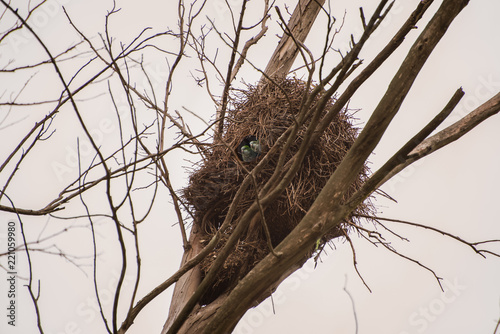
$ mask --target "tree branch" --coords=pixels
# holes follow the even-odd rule
[[[451,125],[425,140],[416,147],[409,153],[407,158],[396,166],[379,182],[377,187],[379,187],[402,170],[416,161],[459,139],[485,120],[490,117],[496,114],[500,111],[500,93],[497,94],[464,117],[460,120]]]
[[[437,128],[455,108],[464,94],[463,90],[460,87],[454,94],[443,110],[436,115],[430,122],[411,139],[395,154],[367,180],[359,190],[351,197],[346,205],[355,208],[354,203],[358,203],[368,196],[376,189],[380,186],[380,182],[385,178],[387,174],[403,161],[404,163],[408,158],[408,154]]]
[[[427,26],[415,42],[366,126],[348,153],[329,180],[305,216],[295,229],[275,248],[276,252],[284,254],[278,258],[272,255],[268,255],[249,272],[230,293],[226,301],[217,312],[205,328],[205,333],[226,333],[239,319],[259,294],[285,272],[287,267],[303,258],[321,235],[338,224],[351,212],[340,204],[342,195],[359,173],[366,160],[382,136],[390,122],[397,112],[403,100],[423,65],[453,20],[466,5],[468,1],[445,0]]]
[[[294,41],[294,37],[297,41],[304,42],[321,8],[325,2],[325,0],[299,0],[299,1],[288,23],[288,29],[290,30],[290,34],[284,33],[265,70],[261,81],[265,81],[265,77],[285,77],[290,70],[299,52],[299,48]]]

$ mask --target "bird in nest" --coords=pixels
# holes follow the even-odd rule
[[[242,141],[237,148],[237,152],[238,156],[242,161],[246,162],[250,162],[256,159],[260,155],[261,151],[261,147],[259,142],[256,136],[246,136]]]

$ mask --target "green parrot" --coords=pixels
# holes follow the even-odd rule
[[[253,151],[249,145],[245,145],[241,147],[241,156],[243,161],[245,162],[249,162],[255,159],[257,155],[257,153]]]
[[[255,141],[250,141],[249,146],[250,144],[250,148],[256,153],[259,154],[261,153],[261,149],[260,144],[258,140],[253,140]]]
[[[245,162],[250,162],[254,160],[259,156],[261,152],[261,148],[260,144],[258,140],[255,136],[248,136],[243,139],[243,140],[238,147],[237,153],[241,160]]]

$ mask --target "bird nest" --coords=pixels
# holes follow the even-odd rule
[[[279,81],[278,85],[270,84],[260,87],[251,86],[233,93],[230,107],[227,111],[221,143],[215,143],[208,149],[206,157],[192,174],[183,195],[192,212],[195,224],[204,246],[222,225],[230,205],[243,180],[250,170],[256,166],[278,139],[294,122],[294,118],[299,110],[304,95],[310,93],[303,81],[289,78]],[[352,116],[346,111],[341,111],[333,120],[318,141],[314,143],[306,155],[302,166],[281,196],[265,210],[264,214],[273,247],[279,244],[301,220],[316,198],[357,137],[358,131],[352,124]],[[202,304],[208,304],[224,292],[230,289],[262,259],[269,253],[268,240],[260,222],[256,231],[249,231],[242,237],[218,274],[215,283],[202,299]],[[217,257],[239,219],[255,200],[256,190],[253,183],[246,191],[247,195],[238,205],[233,220],[213,252],[202,261],[201,266],[202,277],[206,274]],[[351,224],[357,224],[356,215],[370,213],[372,206],[367,201],[349,215],[340,226],[329,232],[320,240],[320,246],[335,238],[345,234]],[[245,162],[238,159],[238,150],[243,140],[252,136],[257,137],[261,147],[261,153],[254,161]],[[267,157],[270,161],[255,178],[255,184],[261,188],[274,172],[281,153],[279,149],[273,156]],[[288,150],[285,161],[290,160],[300,147],[307,125],[307,122],[299,131],[295,140]],[[362,185],[367,176],[368,170],[366,165],[346,196],[349,196]],[[325,109],[334,104],[336,100],[330,99]]]

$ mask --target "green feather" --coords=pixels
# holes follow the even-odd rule
[[[252,161],[256,156],[256,155],[252,150],[250,146],[246,145],[245,145],[241,147],[241,154],[243,161],[248,162]]]

